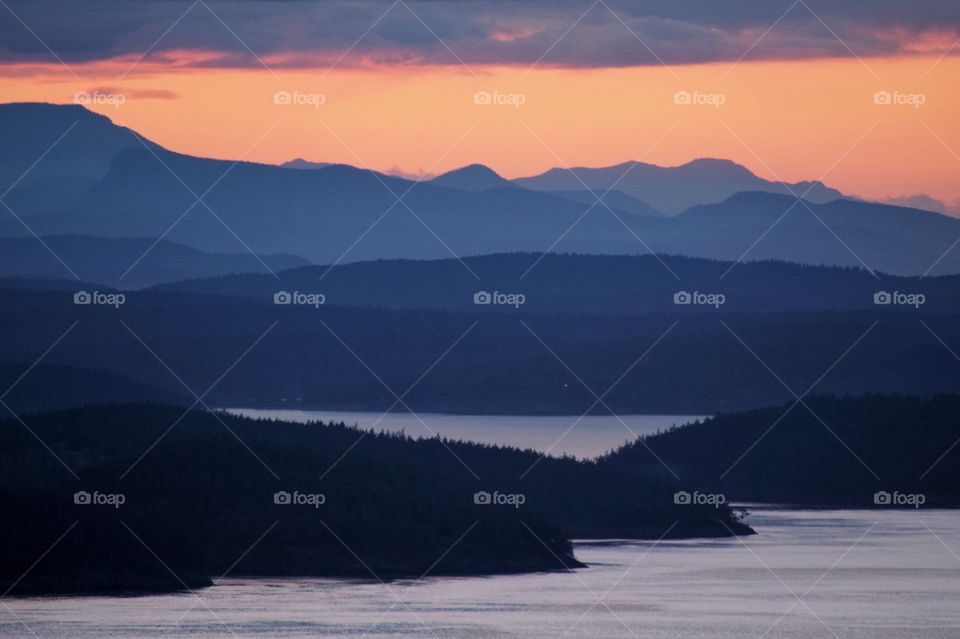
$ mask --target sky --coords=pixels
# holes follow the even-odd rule
[[[466,1],[322,2],[234,0],[4,1],[0,7],[0,101],[79,102],[171,149],[195,155],[276,163],[295,158],[346,163],[419,177],[479,161],[512,178],[538,173],[555,166],[605,166],[632,160],[675,166],[699,157],[728,157],[770,180],[821,180],[852,195],[960,213],[960,3],[939,1],[837,0],[743,1]]]

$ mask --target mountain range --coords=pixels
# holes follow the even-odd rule
[[[786,183],[769,181],[759,177],[743,166],[728,160],[705,158],[695,160],[676,167],[667,167],[632,161],[609,167],[597,168],[553,168],[539,175],[515,180],[517,184],[535,190],[553,192],[588,190],[599,193],[613,189],[644,202],[666,215],[676,215],[697,204],[720,202],[739,192],[755,191],[802,197],[810,202],[823,203],[844,197],[842,193],[817,182]]]
[[[4,202],[16,215],[0,216],[0,237],[82,236],[119,239],[157,238],[212,254],[256,253],[259,272],[276,270],[265,256],[282,255],[324,264],[393,258],[432,259],[515,251],[608,254],[658,253],[741,261],[776,259],[801,263],[848,266],[903,275],[960,273],[960,251],[951,250],[960,235],[960,220],[927,211],[849,199],[819,183],[785,184],[763,180],[742,166],[724,160],[700,159],[675,168],[633,163],[598,169],[553,169],[541,175],[509,181],[484,166],[472,165],[420,182],[350,166],[296,161],[280,166],[199,158],[170,151],[81,107],[40,104],[0,104],[0,131],[8,142],[0,151],[0,187]],[[200,269],[186,276],[205,277],[217,273]],[[145,276],[141,283],[165,281]]]

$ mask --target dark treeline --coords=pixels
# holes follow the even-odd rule
[[[226,571],[233,575],[315,575],[377,577],[496,573],[570,568],[578,565],[569,538],[726,536],[751,532],[728,508],[675,506],[673,482],[568,459],[542,458],[535,452],[437,440],[414,441],[398,435],[363,433],[343,425],[299,425],[193,411],[179,421],[183,408],[147,403],[133,403],[25,416],[25,426],[12,418],[0,422],[0,508],[4,514],[0,585],[16,593],[152,591],[202,586]],[[477,491],[522,496],[522,503],[475,503]],[[74,503],[77,491],[89,492],[91,501],[122,495],[122,505]],[[280,490],[308,503],[276,503]],[[302,496],[323,495],[322,505]],[[48,554],[29,571],[29,567],[52,546]]]
[[[600,464],[645,476],[662,475],[662,467],[651,451],[680,476],[681,483],[694,489],[724,493],[729,500],[874,507],[874,493],[924,494],[926,506],[956,507],[960,500],[960,395],[941,395],[928,399],[893,396],[867,396],[856,398],[807,397],[805,405],[785,406],[722,415],[634,442],[603,458]]]
[[[294,406],[376,410],[388,408],[396,400],[377,378],[401,395],[435,364],[404,400],[413,410],[461,413],[582,414],[595,400],[580,380],[600,395],[631,369],[604,399],[616,413],[713,413],[776,405],[792,398],[766,365],[798,394],[813,385],[860,337],[865,336],[814,388],[818,394],[900,393],[923,396],[960,389],[960,370],[945,344],[960,344],[960,324],[955,316],[881,311],[759,314],[622,316],[460,312],[287,306],[229,297],[153,292],[130,293],[121,308],[73,304],[71,290],[0,290],[0,353],[24,370],[72,325],[77,325],[44,359],[45,364],[99,369],[191,399],[176,378],[138,341],[137,336],[198,394],[204,391],[230,369],[205,399],[212,406]],[[632,366],[662,336],[661,341],[636,366]],[[89,402],[104,400],[91,394]],[[436,362],[459,339],[447,356]]]

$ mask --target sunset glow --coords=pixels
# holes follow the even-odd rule
[[[126,59],[72,66],[80,80],[59,65],[7,66],[1,100],[70,103],[78,91],[124,94],[123,104],[89,104],[93,109],[171,149],[188,154],[275,163],[298,157],[316,161],[345,163],[412,174],[436,173],[474,162],[486,163],[508,178],[534,174],[555,166],[605,166],[633,159],[671,166],[699,157],[723,157],[742,163],[763,177],[790,181],[819,179],[856,196],[880,198],[923,192],[948,202],[960,198],[960,133],[955,106],[960,100],[960,60],[925,56],[862,62],[852,59],[579,70],[568,69],[492,67],[472,68],[477,78],[462,67],[392,67],[334,70],[200,69],[143,62],[118,81],[131,62]],[[924,95],[923,104],[875,104],[874,94],[879,91]],[[723,95],[723,104],[675,104],[673,95],[680,91]],[[522,104],[475,104],[473,97],[478,90],[523,96]],[[313,103],[278,105],[272,99],[276,91],[324,96]]]
[[[767,180],[822,180],[848,194],[876,200],[926,194],[960,215],[960,126],[956,117],[960,91],[960,30],[949,4],[932,3],[917,12],[900,3],[880,2],[872,9],[822,2],[709,4],[672,7],[612,2],[589,5],[564,4],[550,8],[514,3],[473,3],[452,9],[445,3],[173,3],[63,5],[63,15],[53,15],[38,4],[14,2],[0,17],[10,40],[0,46],[0,101],[74,102],[78,94],[99,95],[85,105],[173,150],[201,156],[279,163],[295,158],[351,164],[413,176],[438,173],[470,163],[484,163],[511,179],[559,166],[606,166],[633,160],[675,166],[703,156],[736,160]],[[274,103],[277,91],[291,94],[291,104]],[[491,94],[491,105],[473,102],[477,92]],[[692,95],[691,104],[674,101],[682,91]]]
[[[0,636],[282,639],[325,637],[520,639],[816,637],[895,639],[960,635],[960,251],[960,0],[0,0],[0,508],[5,521],[0,556]]]

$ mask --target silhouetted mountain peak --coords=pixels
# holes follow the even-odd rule
[[[5,200],[19,213],[41,213],[62,209],[106,174],[114,157],[123,149],[136,146],[142,148],[141,140],[129,129],[115,124],[107,117],[76,104],[13,103],[0,105],[0,136],[3,140],[3,152],[0,156],[0,192],[15,185]],[[161,147],[148,141],[143,141],[157,150]]]
[[[502,188],[515,187],[516,185],[501,176],[493,170],[485,165],[474,163],[445,173],[431,180],[433,184],[470,191],[480,191],[495,188]]]
[[[715,158],[699,158],[674,168],[679,170],[683,170],[692,175],[717,179],[742,178],[755,178],[755,174],[746,167],[740,164],[727,159]]]
[[[326,167],[331,166],[331,163],[323,162],[317,162],[306,160],[302,158],[297,158],[280,164],[281,167],[286,168],[301,169],[306,170],[326,168]]]

